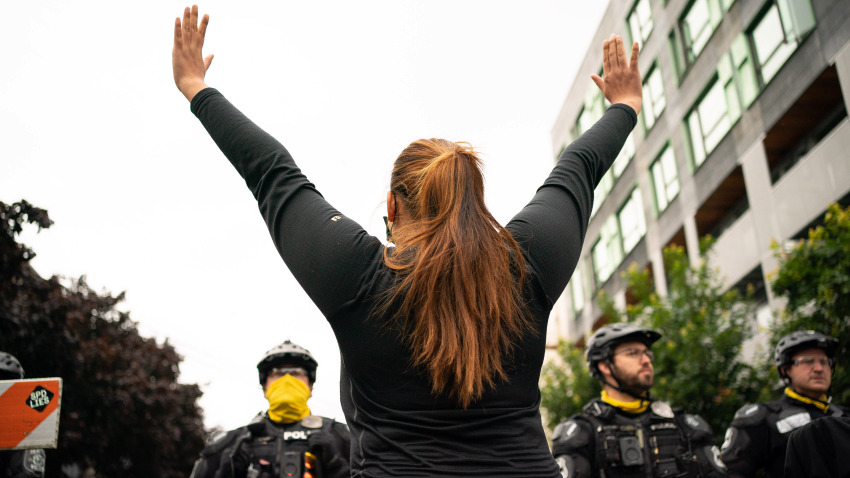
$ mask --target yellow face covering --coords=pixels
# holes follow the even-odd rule
[[[309,388],[304,382],[289,375],[286,375],[274,381],[266,390],[265,395],[268,400],[270,405],[268,413],[271,420],[278,423],[293,423],[301,420],[306,417],[311,413],[307,405],[307,399],[311,396],[311,392]]]
[[[601,400],[626,412],[634,414],[640,414],[647,410],[650,403],[648,400],[640,400],[628,401],[628,402],[615,399],[609,396],[606,390],[603,390],[601,394]]]

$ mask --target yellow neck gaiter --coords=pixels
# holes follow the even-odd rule
[[[269,402],[270,407],[268,411],[269,417],[272,421],[279,423],[293,423],[301,420],[306,417],[311,413],[307,405],[307,399],[311,396],[311,392],[309,388],[304,382],[289,375],[286,375],[274,381],[266,390],[265,395]]]
[[[603,390],[601,394],[601,400],[628,413],[637,414],[645,412],[648,408],[650,403],[649,400],[644,400],[622,401],[613,398],[608,395],[606,390]]]
[[[797,393],[789,387],[786,387],[784,393],[789,397],[807,404],[810,404],[818,408],[824,412],[828,411],[830,404],[829,402],[830,398],[825,394],[818,400],[812,399]]]

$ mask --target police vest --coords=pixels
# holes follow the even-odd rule
[[[711,434],[709,425],[698,416],[675,412],[665,402],[653,402],[649,411],[632,417],[617,412],[609,404],[596,400],[589,404],[579,416],[591,423],[595,436],[595,457],[596,468],[603,472],[598,476],[631,478],[646,477],[704,477],[710,469],[707,463],[702,463],[697,452],[701,440],[710,439]]]
[[[308,455],[309,447],[308,439],[312,434],[322,431],[330,433],[334,421],[311,415],[298,422],[281,427],[264,417],[259,417],[247,426],[248,433],[241,436],[231,451],[231,457],[242,455],[248,458],[246,478],[268,478],[284,476],[303,478],[306,471],[314,478],[320,478],[319,464]]]

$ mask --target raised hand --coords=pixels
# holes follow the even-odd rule
[[[198,26],[198,5],[185,8],[182,22],[178,16],[175,21],[174,32],[174,44],[172,54],[172,61],[174,81],[177,87],[189,101],[201,90],[207,87],[204,81],[205,74],[213,59],[213,55],[202,56],[205,33],[209,22],[209,16],[205,14]]]
[[[622,36],[612,34],[609,40],[603,41],[603,76],[591,75],[591,77],[606,98],[611,104],[620,103],[626,104],[633,108],[636,113],[640,112],[642,104],[642,85],[638,62],[638,45],[636,41],[632,46],[630,63],[626,61],[625,51]]]

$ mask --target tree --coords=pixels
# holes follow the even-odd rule
[[[22,201],[11,205],[0,202],[0,349],[14,354],[22,363],[29,377],[63,377],[63,392],[58,449],[47,451],[47,476],[60,476],[62,467],[94,471],[95,476],[151,477],[186,477],[204,442],[202,412],[196,403],[201,394],[198,385],[178,383],[180,356],[167,340],[163,343],[139,335],[137,327],[126,312],[116,309],[125,294],[95,293],[81,277],[66,286],[57,276],[44,280],[28,265],[35,253],[16,239],[25,224],[35,224],[40,229],[49,227],[51,223],[46,211]]]
[[[583,406],[594,397],[598,397],[601,391],[601,387],[598,381],[590,375],[585,362],[584,350],[571,343],[561,341],[558,346],[558,355],[561,360],[551,361],[545,364],[542,370],[541,377],[543,384],[541,388],[541,406],[550,429],[566,418],[581,412]]]
[[[838,373],[833,377],[832,387],[834,400],[841,404],[850,404],[850,207],[843,208],[835,203],[828,208],[821,225],[809,230],[808,238],[801,240],[787,251],[775,241],[772,246],[780,267],[774,274],[771,286],[774,293],[787,301],[781,319],[775,326],[772,340],[774,344],[784,335],[793,331],[806,329],[815,330],[838,339],[840,345],[836,356]]]
[[[631,321],[639,323],[663,333],[663,337],[653,346],[656,356],[654,363],[656,378],[651,394],[706,419],[718,438],[722,436],[738,408],[748,402],[762,399],[769,391],[764,367],[755,367],[741,361],[740,354],[744,341],[750,337],[754,315],[750,292],[742,296],[735,288],[725,290],[718,271],[708,266],[707,257],[712,241],[708,238],[701,242],[702,260],[698,266],[692,268],[684,248],[676,246],[666,248],[663,253],[668,282],[668,295],[662,298],[656,293],[650,272],[632,265],[624,274],[630,298],[626,311],[619,310],[605,293],[600,293],[598,300],[607,322]],[[561,403],[569,397],[556,383],[548,383],[556,376],[551,373],[543,379],[546,393],[563,393],[561,401],[550,395],[544,395],[544,403],[551,415],[563,420],[560,410],[576,410],[570,404]],[[569,358],[577,353],[569,350],[564,359],[573,381],[580,381],[586,363]],[[579,393],[586,394],[586,389],[580,388]]]

